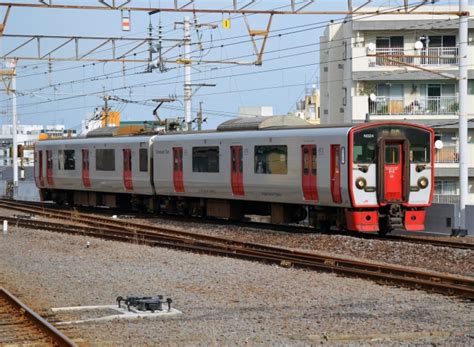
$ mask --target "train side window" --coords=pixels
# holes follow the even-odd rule
[[[213,146],[211,147],[193,147],[192,160],[193,172],[198,172],[219,173],[219,146]]]
[[[317,173],[317,154],[316,147],[313,147],[312,150],[312,174],[314,177]]]
[[[240,159],[239,165],[240,163],[239,168],[239,172],[242,173],[243,171],[243,152],[242,147],[239,152],[239,161]]]
[[[304,147],[303,152],[303,171],[304,175],[308,175],[309,171],[309,151],[307,147]]]
[[[147,172],[148,170],[148,149],[146,148],[140,148],[139,151],[139,168],[140,172]]]
[[[176,172],[180,171],[180,163],[179,152],[175,151],[174,160],[174,171]]]
[[[287,145],[272,145],[270,146],[255,146],[254,151],[254,157],[255,167],[254,169],[256,174],[287,174]]]
[[[64,170],[75,170],[75,150],[64,150],[63,153],[63,157],[62,159],[64,167]]]
[[[398,164],[400,159],[399,156],[400,156],[399,149],[399,145],[387,145],[385,151],[385,163],[388,164]]]
[[[231,149],[232,153],[232,157],[231,155],[232,161],[232,172],[237,172],[237,163],[236,152],[235,148],[232,147]]]
[[[64,164],[63,150],[58,150],[58,170],[63,170]]]
[[[99,171],[115,171],[115,150],[113,149],[96,149],[96,170]]]

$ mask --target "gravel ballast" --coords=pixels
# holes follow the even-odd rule
[[[336,255],[351,259],[365,259],[384,263],[397,264],[413,268],[426,269],[446,273],[468,276],[474,276],[474,254],[471,250],[432,246],[428,244],[417,244],[406,242],[399,242],[384,240],[372,240],[349,236],[333,234],[306,233],[302,234],[295,234],[273,231],[267,229],[261,230],[254,228],[229,225],[212,225],[194,222],[168,221],[159,218],[151,220],[142,220],[158,226],[177,228],[193,232],[233,239],[246,242],[259,243],[301,250],[302,251]],[[464,241],[470,243],[474,242],[474,238],[468,236]]]
[[[251,262],[101,240],[11,227],[8,236],[0,235],[0,284],[10,289],[34,309],[41,313],[48,313],[51,307],[112,304],[117,296],[131,294],[155,295],[160,294],[173,298],[173,306],[184,312],[180,316],[163,319],[142,319],[134,321],[117,321],[61,327],[64,332],[81,343],[101,345],[190,345],[194,346],[251,345],[313,345],[328,342],[332,344],[359,343],[380,344],[419,343],[474,344],[474,319],[472,303],[449,297],[412,290],[378,285],[369,281],[339,277],[334,275],[290,268],[283,268]],[[89,248],[84,247],[88,240],[91,244]]]

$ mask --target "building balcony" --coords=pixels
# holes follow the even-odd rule
[[[459,163],[459,152],[456,146],[444,146],[443,148],[435,150],[435,163]]]
[[[458,47],[438,47],[436,48],[429,48],[418,50],[407,50],[403,48],[378,48],[375,50],[375,54],[368,54],[369,56],[373,56],[376,58],[369,61],[369,66],[398,66],[415,65],[420,66],[443,65],[456,65],[459,63],[458,54]]]
[[[459,203],[459,195],[449,194],[433,194],[433,203],[451,204],[455,204]]]
[[[455,115],[458,111],[459,105],[457,96],[436,96],[420,97],[408,103],[405,102],[403,97],[383,96],[377,96],[375,101],[369,101],[369,115],[422,115],[426,116],[433,115]]]
[[[421,70],[417,67],[429,68],[428,69],[455,75],[457,74],[459,59],[459,54],[458,47],[453,47],[431,48],[420,50],[397,48],[382,49],[382,48],[375,49],[375,51],[369,52],[367,47],[354,47],[352,50],[352,60],[351,58],[352,71],[355,79],[362,80],[372,75],[366,73],[390,72],[394,72],[394,69],[411,73],[411,79],[419,80],[424,79],[428,76],[432,79],[432,74]],[[468,56],[474,56],[474,45],[468,45]],[[370,79],[382,79],[375,76]],[[472,66],[469,66],[469,70],[472,70]]]

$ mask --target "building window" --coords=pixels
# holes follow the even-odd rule
[[[254,152],[255,166],[255,174],[287,174],[287,145],[273,145],[271,146],[255,146]]]
[[[214,146],[212,147],[193,147],[193,154],[192,160],[193,172],[215,172],[215,173],[219,172],[219,146]]]
[[[458,182],[453,180],[454,181],[446,180],[438,180],[438,178],[435,182],[435,194],[442,195],[457,195],[458,193]]]
[[[474,81],[473,79],[469,79],[471,80],[468,80],[468,94],[470,95],[474,95]]]
[[[376,40],[376,48],[379,49],[401,48],[405,47],[404,46],[404,40],[403,36],[393,36],[391,37],[377,37]]]
[[[96,152],[96,170],[99,171],[115,171],[115,150],[113,149],[97,149]]]
[[[341,88],[343,89],[343,94],[342,105],[345,106],[347,105],[347,88],[345,87]]]
[[[148,170],[148,149],[144,148],[140,148],[142,149],[139,149],[139,168],[140,172],[147,172]]]
[[[425,48],[431,48],[452,47],[456,47],[456,36],[452,35],[446,35],[444,36],[430,36],[422,38],[421,41],[424,45]]]

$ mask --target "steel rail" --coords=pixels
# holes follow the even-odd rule
[[[46,338],[53,346],[72,346],[77,347],[78,345],[53,326],[30,308],[23,303],[6,289],[0,286],[0,302],[1,302],[10,307],[20,315],[20,320],[23,324],[19,323],[15,325],[22,324],[26,330],[32,330],[32,334],[37,336],[37,340],[42,340]],[[23,343],[31,343],[36,341],[30,341],[33,337],[28,334],[28,341],[15,341],[15,345],[23,345]],[[30,325],[34,325],[34,329],[30,329]],[[0,342],[4,342],[8,343],[8,341],[0,341]]]
[[[364,278],[374,280],[379,283],[389,283],[451,295],[455,295],[474,300],[474,279],[467,277],[441,274],[429,271],[414,270],[400,266],[375,264],[377,263],[349,260],[343,258],[303,252],[257,244],[206,236],[201,240],[200,235],[192,234],[194,238],[190,238],[186,232],[180,237],[176,235],[166,235],[143,231],[125,226],[111,226],[107,229],[101,226],[93,226],[81,227],[74,224],[56,223],[41,221],[17,219],[9,217],[0,217],[5,218],[20,227],[35,228],[70,233],[75,233],[114,240],[178,249],[183,250],[264,262],[337,273],[347,276]]]
[[[159,232],[174,232],[168,228],[165,229],[151,225],[137,222],[118,220],[113,220],[107,217],[101,217],[96,215],[66,210],[59,209],[53,205],[49,206],[43,203],[39,203],[12,201],[0,200],[0,207],[17,210],[27,213],[34,213],[41,214],[47,217],[65,217],[86,223],[93,224],[88,218],[94,218],[95,221],[99,221],[105,225],[116,225],[121,226],[126,225],[133,226]],[[474,243],[463,242],[459,240],[437,240],[432,238],[428,238],[413,236],[407,236],[391,235],[381,236],[373,234],[355,234],[339,233],[337,234],[348,235],[360,238],[367,239],[412,243],[419,244],[428,244],[432,246],[460,249],[474,250]],[[265,223],[251,222],[239,222],[236,224],[244,226],[273,229],[282,231],[301,232],[309,233],[315,230],[307,227],[298,226],[278,225]],[[219,221],[219,223],[227,223],[227,221]],[[183,231],[179,230],[179,234],[182,235]],[[188,233],[192,237],[194,233]],[[229,222],[235,224],[235,222]]]

